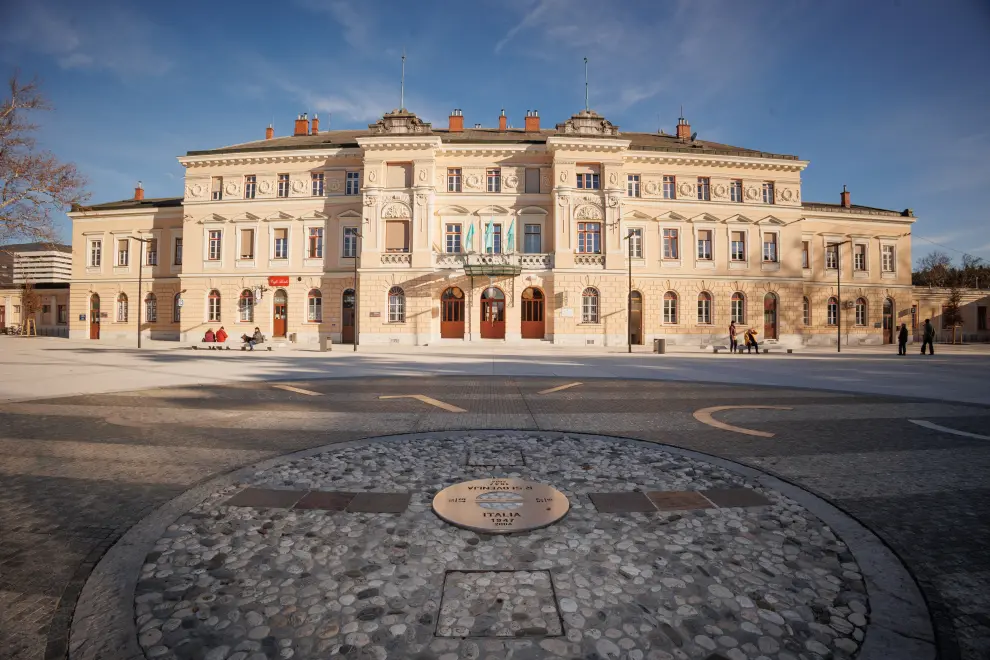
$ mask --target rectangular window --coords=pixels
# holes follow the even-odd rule
[[[663,229],[662,233],[663,241],[663,258],[674,260],[679,259],[679,243],[678,230],[676,229]]]
[[[57,305],[57,323],[63,325],[68,323],[67,305],[61,305]]]
[[[324,191],[325,173],[321,172],[311,173],[311,195],[314,196],[320,197],[324,196]]]
[[[158,244],[157,239],[153,238],[146,243],[146,265],[151,266],[156,266],[158,261],[157,257],[158,255]]]
[[[697,247],[697,259],[709,261],[712,260],[712,230],[698,230]]]
[[[254,259],[255,229],[242,229],[240,232],[240,259]]]
[[[881,249],[882,253],[882,272],[895,272],[895,246],[891,245],[883,245]]]
[[[409,188],[412,184],[412,165],[408,163],[387,164],[387,187],[392,188]]]
[[[277,174],[277,197],[282,198],[286,198],[289,196],[290,184],[290,179],[289,174],[285,173]]]
[[[492,229],[491,245],[487,252],[492,253],[499,254],[503,252],[502,245],[502,224],[493,224]]]
[[[218,201],[223,199],[223,177],[217,176],[213,176],[211,183],[211,200]]]
[[[742,203],[743,199],[742,180],[735,179],[730,182],[730,202]]]
[[[499,168],[491,168],[486,171],[487,187],[487,191],[496,193],[501,191],[501,174]]]
[[[762,200],[764,204],[774,204],[774,182],[763,182],[762,187]]]
[[[983,331],[987,330],[987,312],[988,308],[985,306],[977,306],[977,330]]]
[[[706,201],[710,201],[710,178],[706,177],[698,177],[697,186],[697,195],[699,200]]]
[[[145,301],[146,308],[145,313],[147,322],[153,323],[157,322],[157,298],[149,294]]]
[[[627,176],[627,196],[632,197],[640,197],[640,175],[633,175],[631,174]]]
[[[836,326],[838,323],[838,304],[835,298],[830,298],[827,304],[827,326]]]
[[[321,227],[310,227],[308,233],[308,249],[307,256],[312,259],[323,257],[323,237],[324,229]]]
[[[208,247],[208,260],[213,261],[219,261],[221,258],[221,242],[222,230],[209,230]]]
[[[865,326],[867,323],[867,310],[866,305],[858,301],[856,302],[855,309],[855,326]]]
[[[288,259],[288,229],[284,228],[279,228],[274,230],[274,248],[273,259]]]
[[[447,173],[447,182],[448,192],[457,193],[462,192],[462,172],[461,168],[448,168]]]
[[[122,240],[118,240],[117,261],[117,266],[127,266],[129,262],[129,239],[124,239]]]
[[[589,222],[587,223],[578,223],[578,252],[588,254],[596,254],[600,253],[600,244],[601,224],[596,222]]]
[[[854,247],[854,270],[859,271],[867,271],[867,246],[863,244],[856,244]]]
[[[664,175],[662,183],[662,197],[665,199],[676,199],[676,177],[671,175]]]
[[[829,270],[833,270],[837,269],[838,261],[838,252],[839,246],[834,244],[826,245],[825,256],[825,268]]]
[[[600,175],[596,173],[582,173],[577,175],[577,188],[582,189],[600,189]]]
[[[632,228],[629,233],[629,237],[630,245],[629,249],[632,258],[637,259],[643,259],[643,228]]]
[[[176,237],[174,243],[174,265],[182,265],[182,255],[183,241],[182,237]]]
[[[343,252],[342,256],[345,258],[357,258],[357,249],[358,231],[356,227],[343,227]]]
[[[346,174],[345,195],[357,195],[360,191],[360,172],[347,172]]]
[[[698,324],[706,325],[710,325],[712,321],[711,310],[711,299],[706,294],[702,294],[698,300]]]
[[[256,196],[257,183],[256,179],[256,175],[245,175],[244,186],[244,199],[254,199]]]
[[[767,263],[775,263],[778,259],[777,233],[766,233],[763,237],[763,261]]]
[[[408,221],[403,220],[399,221],[386,221],[385,246],[386,252],[408,252],[408,240],[409,236],[408,227]]]
[[[307,318],[309,322],[322,322],[322,296],[310,294],[308,301],[308,314]]]
[[[732,231],[731,234],[730,257],[731,261],[740,262],[746,261],[745,235],[746,237],[745,231]]]
[[[102,260],[102,240],[94,240],[90,242],[90,259],[89,266],[94,267],[100,267]]]
[[[456,254],[461,252],[461,224],[455,223],[446,224],[445,231],[445,253]]]
[[[811,320],[810,301],[808,297],[803,297],[802,312],[802,321],[804,326],[810,326]]]
[[[537,254],[542,252],[542,226],[539,224],[526,224],[524,230],[524,252],[530,254]]]
[[[810,241],[802,241],[802,250],[801,254],[802,266],[803,269],[810,269]]]
[[[537,168],[525,168],[525,193],[536,194],[540,192],[540,170]]]

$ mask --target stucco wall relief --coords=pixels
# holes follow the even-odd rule
[[[712,188],[712,194],[715,199],[725,199],[727,196],[728,190],[727,186],[723,183],[716,183]]]
[[[197,183],[187,186],[187,196],[193,198],[198,198],[203,196],[205,189],[203,185]]]
[[[751,201],[756,201],[759,197],[760,193],[759,189],[755,186],[747,186],[745,195],[747,199]]]
[[[601,220],[603,216],[601,209],[590,204],[583,204],[576,209],[574,215],[575,218],[581,220]]]
[[[480,175],[475,173],[471,173],[466,176],[464,181],[467,188],[476,189],[481,187],[481,179]]]
[[[411,218],[412,216],[411,209],[405,204],[397,202],[392,202],[383,209],[381,214],[383,218]]]

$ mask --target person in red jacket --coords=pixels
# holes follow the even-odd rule
[[[225,342],[228,337],[228,335],[225,331],[222,325],[217,332],[215,336],[216,342],[221,343]]]

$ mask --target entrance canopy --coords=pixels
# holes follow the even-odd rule
[[[495,277],[500,276],[517,276],[523,271],[519,254],[468,254],[465,262],[464,269],[466,275],[473,276]]]

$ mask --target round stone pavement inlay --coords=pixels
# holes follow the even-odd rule
[[[646,444],[602,437],[533,432],[452,432],[336,448],[255,471],[239,485],[221,489],[170,525],[154,546],[136,584],[134,608],[139,639],[148,657],[274,658],[524,658],[662,659],[722,657],[730,659],[853,658],[863,642],[870,609],[860,568],[842,540],[801,505],[728,469]],[[457,482],[491,478],[527,480],[552,485],[571,501],[569,514],[553,526],[518,534],[480,534],[446,524],[434,515],[431,504],[437,493]],[[409,507],[401,515],[226,506],[224,502],[243,486],[348,492],[379,491],[413,493]],[[628,513],[601,513],[587,496],[593,493],[711,491],[750,488],[768,501],[765,505]],[[481,447],[525,454],[525,466],[472,466],[466,457]]]
[[[490,533],[508,533],[528,531],[552,524],[567,514],[569,504],[566,496],[551,486],[515,478],[490,478],[459,483],[444,489],[434,497],[432,505],[438,516],[449,523],[477,532]]]

